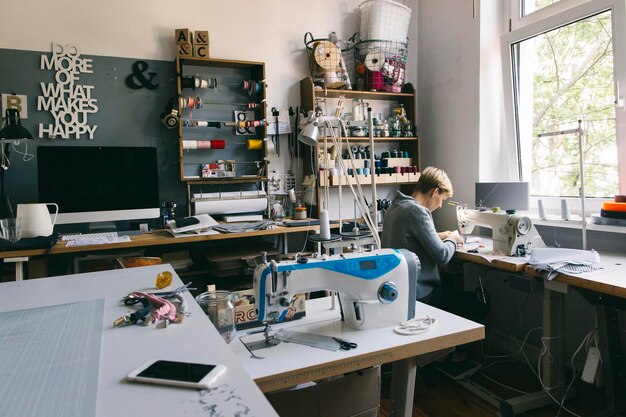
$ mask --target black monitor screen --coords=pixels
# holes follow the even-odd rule
[[[529,210],[529,182],[480,182],[475,184],[475,199],[476,207],[480,207],[491,208],[498,207],[504,210],[508,209],[523,210]]]
[[[100,147],[70,146],[38,146],[37,151],[39,202],[58,203],[60,213],[67,213],[155,208],[159,206],[158,172],[156,147]]]

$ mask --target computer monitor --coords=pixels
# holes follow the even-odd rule
[[[87,146],[59,146],[38,146],[37,151],[38,183],[39,202],[59,204],[58,224],[92,223],[160,218],[157,156],[156,147],[109,147]]]
[[[491,208],[498,207],[504,210],[514,209],[515,210],[529,210],[530,205],[529,182],[479,182],[475,184],[475,203],[477,208]]]

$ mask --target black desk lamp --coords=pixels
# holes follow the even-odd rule
[[[0,218],[11,218],[15,217],[14,213],[7,195],[5,195],[4,178],[5,172],[8,168],[9,154],[9,149],[8,144],[12,143],[16,144],[26,139],[33,139],[33,137],[27,129],[22,126],[18,110],[10,108],[5,111],[5,125],[0,131],[0,151],[1,155],[0,168]]]

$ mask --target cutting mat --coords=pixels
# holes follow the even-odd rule
[[[87,417],[95,415],[104,305],[104,299],[94,300],[0,313],[0,417],[39,416]]]

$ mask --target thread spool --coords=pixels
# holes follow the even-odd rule
[[[378,71],[369,71],[367,77],[367,86],[368,90],[372,90],[379,91],[383,89],[383,77],[382,72]]]
[[[258,150],[262,149],[263,144],[263,140],[259,139],[250,139],[248,140],[247,141],[247,149],[250,150]]]
[[[225,141],[223,140],[211,140],[211,149],[225,149]]]
[[[356,174],[359,175],[363,175],[363,168],[356,168]]]
[[[370,168],[364,168],[362,169],[363,175],[368,176],[370,173]]]
[[[561,199],[561,218],[564,220],[569,220],[571,215],[569,204],[567,199]]]
[[[331,237],[330,230],[329,215],[327,210],[323,209],[319,211],[320,229],[320,238],[329,240]]]
[[[183,143],[183,149],[188,150],[193,149],[197,149],[197,141],[193,140],[183,140],[182,145]]]
[[[539,217],[541,220],[545,220],[546,219],[546,215],[544,205],[542,200],[540,198],[537,202],[538,206],[538,213]]]
[[[211,141],[205,140],[207,141],[197,141],[196,143],[197,149],[211,149],[212,147]]]

